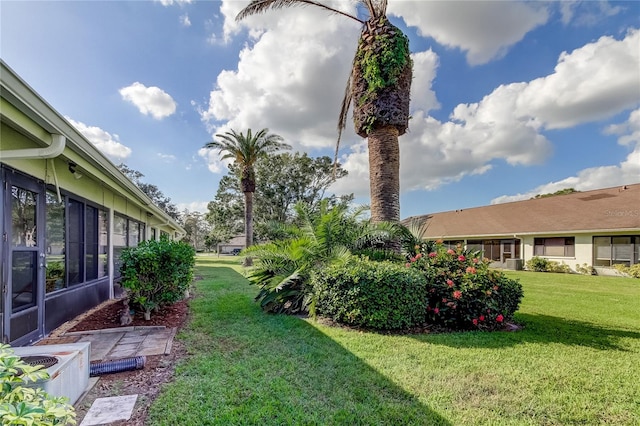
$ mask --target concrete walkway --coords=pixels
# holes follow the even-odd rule
[[[90,362],[96,362],[144,356],[170,354],[177,328],[169,328],[162,326],[123,327],[99,330],[73,332],[65,331],[73,327],[74,321],[61,327],[49,336],[36,344],[38,345],[59,344],[81,342],[90,342]],[[123,395],[121,396],[96,399],[79,426],[106,425],[117,422],[125,421],[130,418],[138,395]],[[100,377],[91,377],[87,388],[76,404],[80,403],[82,399],[98,381]]]
[[[172,345],[176,332],[176,328],[168,328],[161,326],[151,326],[149,327],[125,327],[91,331],[67,332],[62,336],[71,338],[76,337],[78,342],[91,342],[91,348],[90,361],[104,361],[141,356],[170,354]]]

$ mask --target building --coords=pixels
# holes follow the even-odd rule
[[[640,184],[631,184],[618,187],[595,190],[460,210],[418,216],[406,219],[405,224],[413,222],[423,230],[427,239],[440,239],[452,245],[461,243],[470,249],[481,250],[484,257],[491,259],[494,266],[519,270],[523,264],[535,255],[566,264],[575,270],[577,265],[587,265],[595,267],[601,273],[607,272],[604,268],[619,264],[630,265],[640,263]]]
[[[245,248],[246,238],[244,234],[233,237],[229,242],[225,243],[218,244],[217,249],[217,254],[236,254]]]
[[[110,161],[2,61],[0,73],[0,172],[3,181],[0,190],[0,229],[2,236],[0,243],[0,273],[3,299],[0,304],[1,340],[18,346],[35,342],[66,321],[115,295],[119,289],[119,254],[125,247],[134,246],[146,239],[158,239],[163,234],[172,239],[181,237],[184,232],[182,227],[157,206]]]

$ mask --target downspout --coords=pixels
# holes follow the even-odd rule
[[[51,144],[44,148],[31,148],[0,151],[0,156],[3,160],[8,159],[25,159],[38,158],[43,159],[54,158],[62,154],[66,145],[66,140],[64,136],[59,134],[51,134],[52,140]]]
[[[51,144],[44,148],[31,148],[0,151],[0,156],[3,160],[10,159],[52,159],[59,156],[64,151],[66,144],[66,138],[60,134],[51,134],[52,141]],[[61,202],[61,195],[54,163],[51,161],[58,202]]]

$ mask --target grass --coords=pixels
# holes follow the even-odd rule
[[[153,405],[148,420],[151,425],[459,425],[588,425],[595,424],[640,425],[640,281],[631,279],[522,272],[508,273],[523,283],[525,296],[516,320],[525,327],[517,332],[484,333],[480,332],[422,335],[387,335],[327,327],[311,320],[263,313],[252,300],[257,291],[246,282],[238,259],[198,256],[197,274],[205,278],[198,282],[198,296],[192,303],[192,320],[180,336],[189,349],[189,356],[179,365],[174,382],[167,385]]]

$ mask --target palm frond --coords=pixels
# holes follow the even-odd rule
[[[236,21],[239,21],[251,15],[263,13],[271,9],[275,10],[287,7],[311,5],[319,7],[329,11],[352,19],[364,24],[364,22],[355,16],[349,14],[316,1],[310,0],[252,0],[249,5],[239,12],[236,17]]]
[[[346,125],[348,118],[348,112],[353,99],[352,89],[353,79],[353,74],[350,72],[348,80],[346,85],[344,94],[341,105],[337,128],[338,128],[338,134],[335,151],[334,158],[333,177],[335,180],[337,169],[339,148],[343,131],[346,127]],[[354,64],[356,59],[354,56]],[[353,70],[353,64],[352,67]]]

